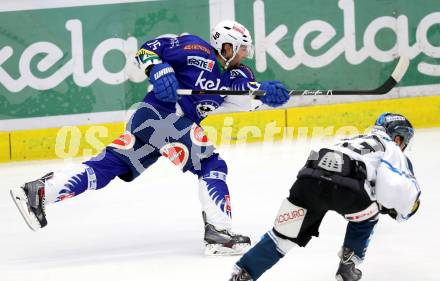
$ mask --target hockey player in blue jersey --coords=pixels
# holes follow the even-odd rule
[[[221,96],[221,89],[258,89],[266,91],[266,95],[259,102],[274,107],[283,105],[289,100],[288,92],[281,82],[275,81],[256,82],[252,71],[240,62],[246,58],[252,58],[253,51],[251,34],[245,27],[235,21],[223,21],[214,28],[211,35],[211,45],[195,35],[188,35],[172,38],[161,38],[145,42],[136,55],[136,61],[149,80],[153,88],[146,96],[127,124],[125,133],[108,145],[101,154],[81,164],[68,166],[56,172],[50,173],[40,179],[26,183],[22,187],[11,189],[11,195],[25,220],[32,230],[36,230],[46,226],[46,205],[79,195],[85,191],[103,188],[116,176],[126,181],[132,181],[162,156],[167,157],[184,172],[189,171],[197,176],[205,230],[204,241],[206,245],[205,253],[209,255],[241,254],[251,244],[248,237],[231,232],[231,207],[228,187],[226,181],[228,171],[226,163],[217,153],[200,126],[200,121],[212,112],[221,110],[250,111],[254,109],[255,101],[246,96],[239,97]],[[219,90],[218,95],[195,95],[178,97],[176,91],[178,89],[202,89]]]
[[[371,134],[344,140],[332,146],[311,153],[304,167],[300,170],[288,196],[282,203],[274,223],[274,227],[263,236],[261,240],[236,263],[230,281],[248,281],[257,280],[262,274],[273,266],[295,246],[305,247],[313,236],[318,236],[321,222],[327,211],[333,210],[344,216],[349,222],[340,255],[340,260],[336,275],[337,281],[359,281],[363,274],[356,266],[362,261],[374,226],[377,222],[380,213],[389,215],[398,221],[405,221],[417,212],[420,202],[420,190],[413,173],[412,164],[403,152],[413,136],[413,129],[411,124],[403,115],[386,113],[379,117]]]

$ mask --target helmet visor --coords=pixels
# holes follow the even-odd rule
[[[405,145],[408,145],[414,134],[414,132],[413,128],[405,126],[396,126],[394,130],[394,135],[397,136],[397,135],[402,137]]]
[[[251,59],[253,58],[254,53],[254,49],[252,44],[244,44],[240,46],[239,50],[244,53],[246,58]]]

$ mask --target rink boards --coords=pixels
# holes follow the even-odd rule
[[[10,160],[10,139],[9,141],[10,134],[7,132],[0,132],[0,162],[6,162]]]
[[[423,128],[440,127],[440,96],[406,98],[343,104],[324,105],[252,112],[220,114],[209,116],[202,124],[212,143],[218,144],[225,144],[278,141],[284,139],[298,139],[304,137],[323,137],[336,135],[351,135],[362,133],[372,125],[379,114],[386,111],[400,113],[408,117],[415,128]],[[57,128],[0,132],[0,162],[62,158],[83,157],[87,158],[97,153],[123,132],[124,126],[123,122],[80,126],[69,126]]]

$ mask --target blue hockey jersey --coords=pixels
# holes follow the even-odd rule
[[[145,42],[137,53],[136,58],[142,69],[146,69],[149,65],[164,62],[168,63],[173,67],[180,89],[195,89],[214,90],[233,89],[238,90],[257,89],[259,84],[255,82],[255,78],[249,67],[242,65],[235,69],[229,70],[224,70],[216,57],[215,49],[208,43],[199,37],[192,35],[184,35],[184,36],[172,38],[161,38]],[[178,101],[178,105],[185,116],[198,123],[211,112],[221,106],[225,101],[226,97],[220,95],[201,95],[181,96]],[[153,92],[149,92],[143,101],[162,108],[174,111],[176,106],[172,103],[167,103],[156,99]]]

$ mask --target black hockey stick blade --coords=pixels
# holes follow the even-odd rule
[[[319,95],[382,95],[388,93],[395,85],[399,83],[405,74],[409,66],[409,58],[401,56],[392,74],[382,85],[375,89],[369,90],[330,90],[332,89],[324,90],[293,90],[289,91],[289,96],[308,95],[316,96]],[[198,95],[202,94],[229,95],[241,95],[264,96],[265,92],[260,90],[248,91],[224,90],[187,90],[179,89],[177,91],[178,95]]]

